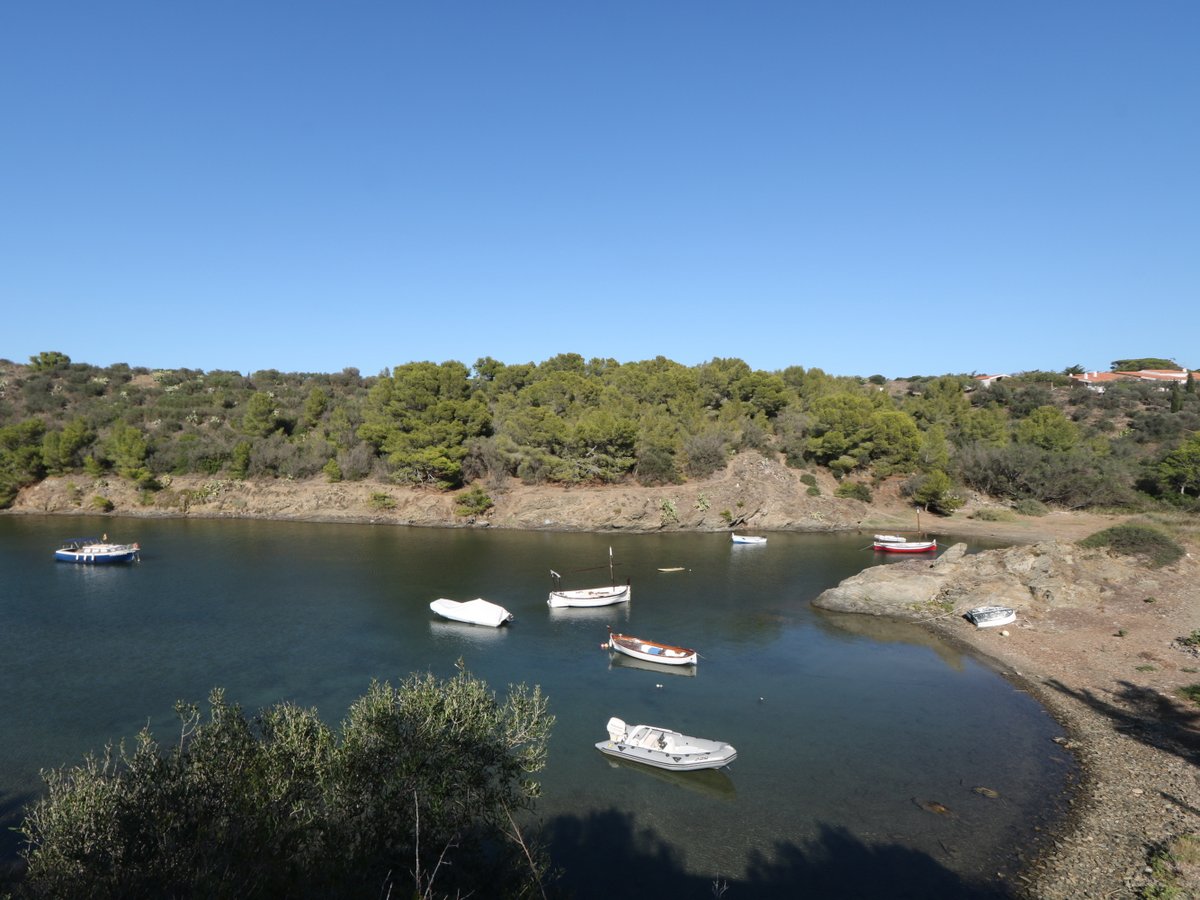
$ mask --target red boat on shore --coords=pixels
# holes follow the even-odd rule
[[[896,539],[892,536],[876,535],[873,544],[873,549],[877,551],[895,553],[920,553],[936,551],[937,547],[936,539],[925,541],[909,541]]]

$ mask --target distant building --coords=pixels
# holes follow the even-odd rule
[[[1069,376],[1075,381],[1098,393],[1103,393],[1107,385],[1123,381],[1139,381],[1157,383],[1160,390],[1166,390],[1170,384],[1185,384],[1189,375],[1188,370],[1139,370],[1137,371],[1107,372],[1087,372]]]
[[[1011,377],[1006,374],[995,374],[991,375],[973,375],[977,387],[988,387],[996,382]]]

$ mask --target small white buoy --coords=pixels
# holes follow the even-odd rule
[[[663,684],[659,683],[655,685],[655,687],[661,689],[663,686]]]

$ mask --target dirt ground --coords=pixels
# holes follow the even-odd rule
[[[1148,861],[1154,850],[1180,834],[1200,831],[1200,707],[1179,697],[1179,688],[1200,682],[1200,658],[1177,640],[1200,628],[1200,606],[1195,600],[1200,564],[1190,555],[1172,566],[1100,585],[1084,605],[1049,606],[1004,629],[975,630],[957,617],[932,621],[928,626],[990,658],[1014,682],[1035,694],[1063,725],[1085,774],[1068,824],[1012,887],[1014,895],[1042,899],[1139,897],[1150,879]],[[877,488],[871,504],[835,498],[836,483],[821,474],[804,477],[773,459],[750,453],[737,456],[726,471],[708,480],[661,487],[616,486],[587,488],[493,484],[487,489],[495,504],[486,513],[470,515],[456,507],[456,495],[381,484],[271,481],[251,483],[188,476],[171,479],[149,500],[118,480],[50,479],[22,492],[11,513],[94,515],[101,500],[108,500],[117,516],[246,517],[464,527],[648,532],[665,530],[914,531],[917,514],[894,485]],[[1032,518],[1001,511],[1001,522],[977,517],[990,505],[975,497],[951,518],[920,517],[920,528],[929,533],[981,537],[1032,546],[1042,541],[1072,542],[1122,521],[1121,517],[1059,512]],[[1200,882],[1185,875],[1182,896],[1200,896]]]

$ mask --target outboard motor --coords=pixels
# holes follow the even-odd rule
[[[624,741],[627,735],[627,726],[624,721],[616,717],[611,717],[607,724],[607,729],[610,740],[615,743],[619,743]]]

